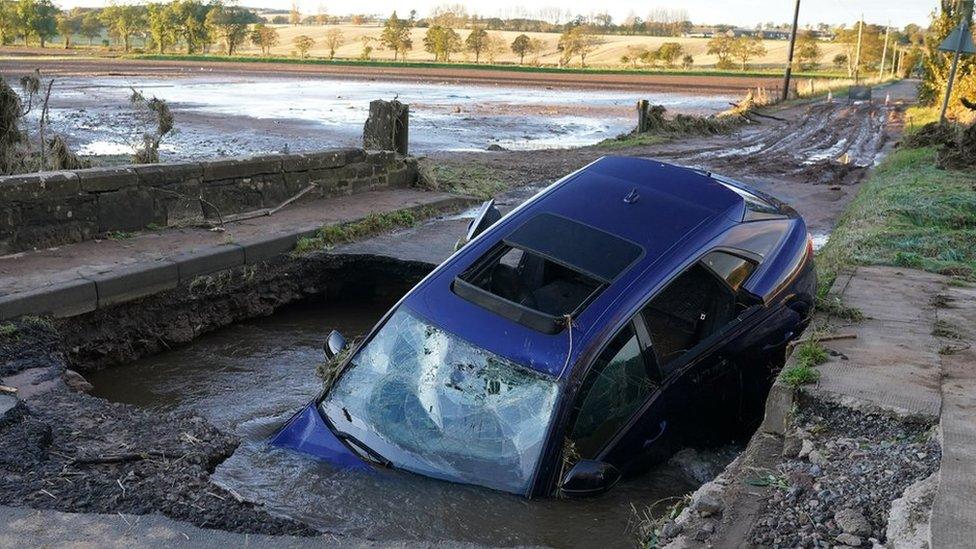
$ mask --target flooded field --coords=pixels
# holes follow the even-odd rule
[[[343,471],[292,452],[267,447],[263,442],[296,410],[318,392],[320,385],[313,370],[323,357],[321,346],[329,329],[338,328],[348,336],[365,333],[391,303],[368,301],[360,303],[307,303],[287,308],[272,317],[243,323],[200,338],[188,346],[134,363],[89,374],[95,395],[157,411],[188,411],[201,415],[220,428],[236,434],[245,441],[231,458],[219,466],[212,480],[277,515],[297,518],[326,532],[381,540],[465,541],[499,545],[531,545],[629,547],[635,542],[630,528],[633,505],[639,509],[664,498],[681,496],[699,485],[677,465],[662,465],[641,477],[624,482],[605,496],[588,500],[527,500],[480,488],[450,484],[402,472],[382,470],[371,474]],[[724,465],[720,458],[714,458],[713,468]]]
[[[52,90],[51,119],[56,130],[68,136],[74,147],[85,155],[129,154],[148,127],[128,102],[133,90],[168,101],[176,119],[175,132],[163,139],[162,160],[172,160],[320,149],[359,145],[370,100],[398,98],[411,106],[410,143],[412,153],[439,151],[484,150],[491,144],[510,149],[563,148],[591,144],[632,129],[636,99],[646,98],[675,112],[707,114],[727,109],[731,96],[531,88],[464,84],[363,81],[316,78],[278,78],[263,76],[200,76],[165,78],[137,76],[59,77]]]

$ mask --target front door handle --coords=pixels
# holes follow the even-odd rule
[[[665,433],[667,425],[667,420],[662,420],[659,425],[659,430],[655,436],[646,440],[643,445],[643,448],[646,450],[651,446]]]

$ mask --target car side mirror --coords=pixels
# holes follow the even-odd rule
[[[575,464],[565,476],[560,486],[560,491],[567,497],[590,497],[604,493],[611,489],[621,478],[620,471],[611,464],[594,460],[581,460]]]
[[[346,340],[342,334],[336,330],[332,330],[328,337],[325,345],[324,346],[324,351],[327,359],[330,360],[334,359],[340,352],[346,348],[347,344]]]
[[[495,223],[502,218],[500,211],[496,208],[493,199],[485,202],[480,206],[475,216],[469,224],[466,234],[459,239],[454,250],[458,250]]]

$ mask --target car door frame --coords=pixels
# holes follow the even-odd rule
[[[556,414],[554,424],[546,438],[546,444],[529,497],[536,495],[551,495],[558,489],[561,469],[558,462],[562,454],[564,440],[572,418],[571,412],[575,404],[584,380],[607,347],[621,330],[631,323],[635,323],[634,328],[643,351],[651,353],[658,368],[659,386],[605,444],[598,454],[598,459],[607,455],[646,413],[656,398],[666,396],[669,380],[673,383],[679,376],[673,374],[679,371],[683,373],[716,345],[723,345],[733,336],[761,321],[769,311],[769,306],[744,289],[748,280],[756,271],[751,272],[738,291],[753,296],[755,303],[740,313],[722,329],[710,336],[684,354],[690,357],[687,362],[665,379],[652,349],[649,333],[642,314],[645,307],[674,281],[710,253],[720,251],[752,260],[759,265],[762,261],[749,251],[720,245],[707,248],[689,259],[650,294],[642,300],[636,310],[611,330],[607,330],[595,352],[587,353],[587,364],[585,368],[577,369],[567,381]]]

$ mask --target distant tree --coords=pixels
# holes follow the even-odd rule
[[[0,46],[9,44],[14,41],[20,29],[19,27],[16,6],[12,2],[0,1]],[[0,91],[6,89],[4,85],[0,85]]]
[[[322,26],[326,25],[329,21],[329,17],[326,11],[324,6],[320,4],[318,10],[318,12],[315,17],[315,24]]]
[[[223,42],[227,55],[234,55],[238,48],[249,36],[248,30],[250,25],[262,21],[259,17],[249,10],[235,6],[219,6],[210,10],[206,17],[206,25],[214,37]]]
[[[538,38],[531,38],[529,52],[532,56],[532,64],[538,66],[539,64],[539,58],[541,54],[545,51],[547,47],[547,43],[545,40]]]
[[[101,36],[104,26],[99,17],[99,13],[93,9],[85,13],[82,18],[80,24],[79,33],[88,40],[88,45],[92,47],[93,41],[96,37]]]
[[[309,50],[314,46],[315,40],[306,35],[299,35],[294,37],[292,41],[295,48],[301,58],[307,58]]]
[[[191,54],[209,47],[213,39],[206,23],[208,14],[219,5],[215,2],[204,4],[197,0],[183,0],[174,4],[178,19],[181,23],[179,30],[180,36],[186,46],[187,53]]]
[[[376,38],[366,35],[361,37],[362,48],[359,59],[366,61],[370,60],[373,49],[372,43]]]
[[[289,23],[293,26],[298,26],[301,21],[301,14],[297,2],[292,2],[291,8],[289,12]]]
[[[40,46],[44,48],[47,40],[57,34],[57,14],[61,11],[49,0],[20,0],[17,5],[16,14],[22,26],[21,33],[24,37],[25,45],[29,45],[30,38],[37,38]]]
[[[181,24],[178,3],[174,2],[170,4],[151,3],[146,6],[147,12],[147,21],[149,33],[157,49],[158,53],[162,54],[168,45],[175,43],[179,40]]]
[[[694,64],[694,57],[690,54],[685,54],[682,58],[681,65],[683,69],[688,70],[692,68]]]
[[[381,44],[394,52],[394,61],[399,58],[406,59],[406,54],[413,46],[410,31],[410,26],[408,22],[398,18],[395,10],[384,24],[380,39]]]
[[[281,15],[277,15],[271,18],[271,23],[278,25],[285,25],[289,24],[290,20],[289,16]]]
[[[817,38],[812,31],[807,30],[800,33],[797,38],[796,47],[796,57],[798,67],[802,70],[815,70],[819,67],[820,61],[823,55]]]
[[[563,54],[562,61],[566,64],[572,57],[579,56],[581,66],[586,67],[585,62],[586,56],[594,50],[598,45],[602,43],[602,39],[589,28],[585,25],[574,25],[568,29],[561,35],[557,48]]]
[[[497,56],[505,50],[506,44],[504,38],[498,34],[494,33],[489,33],[485,45],[484,54],[489,64],[493,64],[496,62]]]
[[[657,49],[657,58],[663,62],[668,67],[673,67],[678,58],[684,53],[683,47],[678,42],[665,42]]]
[[[250,38],[252,43],[258,46],[261,50],[263,55],[269,55],[271,48],[279,44],[279,36],[277,31],[273,28],[268,26],[263,23],[259,23],[252,29]]]
[[[327,30],[326,34],[326,45],[329,50],[329,59],[331,60],[335,58],[336,49],[342,45],[344,40],[343,32],[340,29],[335,28]]]
[[[741,70],[745,71],[747,67],[747,62],[751,59],[766,55],[767,51],[763,44],[762,39],[758,36],[752,37],[742,36],[734,40],[732,49],[731,56],[740,62],[740,66]]]
[[[484,28],[478,27],[474,27],[465,40],[465,47],[467,50],[475,55],[475,64],[479,63],[481,54],[487,46],[488,38],[488,33]]]
[[[838,69],[844,68],[848,63],[848,59],[847,55],[843,53],[839,53],[834,56],[832,60],[833,66]]]
[[[108,6],[102,10],[101,15],[102,20],[105,25],[118,39],[122,41],[124,51],[128,52],[130,48],[130,41],[133,35],[143,30],[146,24],[145,7],[134,5],[120,5],[114,4]]]
[[[717,56],[718,60],[716,64],[717,68],[725,69],[733,67],[732,57],[735,41],[735,39],[725,33],[716,35],[707,42],[707,54]]]
[[[56,24],[57,34],[62,38],[64,47],[67,50],[70,46],[70,41],[72,36],[80,31],[81,21],[81,14],[76,8],[69,12],[63,12],[57,15],[56,20]]]
[[[424,49],[435,56],[435,61],[449,62],[451,54],[461,51],[461,40],[457,32],[450,28],[434,25],[427,30],[424,40]]]
[[[859,23],[848,29],[841,29],[837,31],[834,41],[844,46],[846,51],[848,70],[848,74],[852,76],[855,70],[854,64],[859,57],[860,64],[858,68],[862,71],[873,69],[880,61],[883,45],[883,36],[884,28],[877,25],[864,24],[859,55],[857,49]]]
[[[527,54],[531,53],[531,38],[525,34],[519,34],[513,41],[510,46],[512,52],[519,56],[519,63],[520,65],[524,64],[524,59]]]

